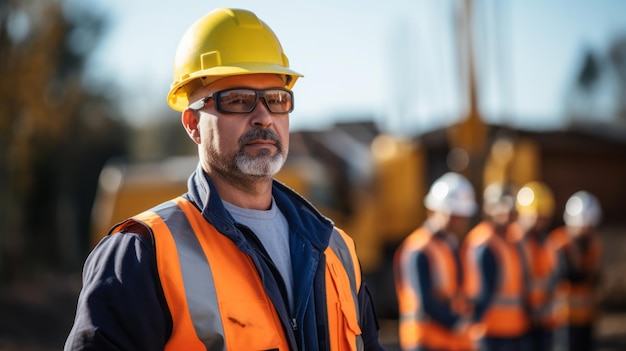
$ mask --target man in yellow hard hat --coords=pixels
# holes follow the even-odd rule
[[[532,181],[523,185],[517,193],[516,198],[516,206],[518,218],[514,226],[516,230],[511,231],[509,238],[519,249],[524,265],[524,271],[527,293],[526,299],[529,311],[531,324],[529,334],[533,350],[544,351],[552,350],[554,325],[552,310],[553,297],[558,277],[558,260],[548,241],[548,236],[553,218],[555,205],[555,200],[552,192],[548,185],[540,181]]]
[[[198,145],[199,165],[188,181],[188,192],[114,226],[86,260],[75,322],[64,347],[69,350],[380,350],[377,323],[369,293],[362,278],[354,242],[303,198],[272,178],[284,164],[289,149],[289,113],[294,109],[293,85],[301,75],[290,69],[287,57],[273,31],[252,12],[236,9],[218,9],[197,20],[185,33],[176,52],[173,83],[168,96],[169,106],[182,113],[182,123],[190,138]]]

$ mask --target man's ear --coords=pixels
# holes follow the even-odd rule
[[[182,113],[181,119],[182,123],[190,138],[197,144],[201,144],[201,138],[199,128],[198,129],[199,123],[199,114],[189,109],[185,109]]]

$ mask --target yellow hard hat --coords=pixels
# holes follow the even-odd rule
[[[525,184],[518,192],[516,198],[516,209],[520,216],[535,214],[544,217],[550,217],[553,215],[555,207],[555,202],[553,194],[549,187],[544,182],[534,181]]]
[[[194,89],[226,76],[260,73],[274,73],[283,76],[286,88],[291,89],[301,74],[289,69],[289,62],[278,39],[272,30],[252,12],[239,9],[220,8],[212,11],[192,24],[187,30],[180,41],[176,53],[174,64],[174,76],[167,99],[170,107],[178,111],[184,110],[188,105],[188,94]]]

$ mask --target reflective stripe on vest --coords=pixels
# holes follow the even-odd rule
[[[446,243],[433,237],[433,235],[428,229],[421,227],[407,237],[397,251],[394,260],[396,275],[396,292],[397,290],[400,316],[399,336],[401,348],[406,351],[421,347],[440,350],[471,350],[471,341],[468,335],[463,335],[450,330],[436,322],[428,315],[420,304],[417,284],[419,277],[416,259],[418,251],[422,253],[428,258],[430,274],[432,281],[432,289],[439,299],[450,302],[450,308],[454,310],[454,300],[460,298],[457,267],[455,260],[454,253]]]
[[[593,287],[587,284],[580,284],[572,285],[569,283],[563,283],[558,287],[553,308],[555,326],[568,325],[587,325],[593,323],[597,312],[597,302],[593,294],[594,292]]]
[[[593,295],[593,289],[588,289],[588,287],[573,287],[568,298],[568,319],[571,324],[578,325],[583,325],[593,322],[596,314],[596,301]]]
[[[198,209],[186,199],[180,197],[132,218],[146,225],[152,230],[155,242],[158,272],[173,322],[172,333],[165,350],[270,350],[289,350],[289,345],[278,316],[270,299],[266,294],[255,266],[250,257],[240,251],[230,239],[220,233],[205,220]],[[335,289],[329,290],[333,296],[327,296],[327,301],[336,300],[341,308],[328,309],[328,320],[344,320],[350,330],[329,329],[331,341],[336,343],[330,350],[362,350],[363,346],[358,318],[358,290],[360,286],[360,271],[356,259],[356,253],[345,233],[334,231],[327,251],[327,275],[331,269]],[[118,230],[131,222],[126,222],[114,229]]]
[[[361,273],[353,241],[349,236],[336,227],[329,241],[329,248],[325,251],[326,259],[326,277],[327,305],[329,324],[331,350],[364,350],[364,345],[362,337],[358,295],[361,283]]]

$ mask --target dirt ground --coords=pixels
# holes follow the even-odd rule
[[[36,273],[27,279],[0,287],[0,351],[43,351],[62,350],[64,342],[72,324],[77,298],[81,284],[79,273],[69,274]],[[596,328],[596,351],[626,351],[626,233],[622,230],[609,230],[602,233],[605,251],[604,256],[604,276],[601,293],[604,297],[604,308]],[[389,351],[399,350],[397,343],[397,320],[384,320],[380,321],[381,331],[381,340]]]
[[[75,310],[77,297],[80,290],[80,276],[40,273],[28,280],[0,287],[0,351],[41,351],[62,350],[65,339],[71,327]]]

